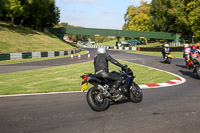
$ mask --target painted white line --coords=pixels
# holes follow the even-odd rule
[[[64,94],[77,93],[82,93],[82,91],[70,91],[66,92],[55,92],[43,93],[39,93],[27,94],[23,94],[9,95],[0,95],[0,98],[5,97],[12,97],[25,96],[32,96],[43,95],[47,95],[60,94]]]
[[[155,68],[148,66],[142,65],[137,63],[133,63],[135,64],[146,67],[160,71],[165,72],[174,76],[179,77],[177,78],[181,79],[181,82],[179,79],[179,83],[178,80],[171,80],[169,81],[176,82],[176,84],[168,84],[168,86],[162,85],[164,86],[159,86],[151,87],[147,86],[149,87],[143,86],[141,86],[141,89],[145,89],[158,88],[172,86],[182,84],[187,81],[185,80],[187,79],[185,79],[182,77],[176,74],[163,70]],[[156,84],[160,84],[162,83],[158,83]]]

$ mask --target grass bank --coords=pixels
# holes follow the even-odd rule
[[[72,46],[71,46],[52,34],[48,32],[40,32],[33,30],[29,29],[31,28],[26,28],[18,26],[12,26],[0,21],[0,53],[5,53],[22,52],[47,51],[55,51],[70,50],[76,48]]]
[[[15,94],[41,93],[50,92],[74,91],[79,91],[80,89],[80,84],[83,80],[79,77],[84,73],[94,73],[93,62],[87,62],[85,63],[74,64],[63,66],[53,67],[33,70],[27,71],[16,72],[14,73],[0,74],[0,95]],[[165,82],[173,79],[176,78],[175,76],[159,71],[149,68],[137,65],[132,63],[121,61],[119,62],[126,64],[133,70],[134,74],[136,77],[135,82],[138,84],[149,84]],[[115,65],[110,64],[110,71],[118,71],[120,67],[113,66]]]

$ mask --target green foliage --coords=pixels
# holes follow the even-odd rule
[[[149,17],[150,9],[150,5],[145,2],[141,1],[141,6],[137,7],[131,6],[129,6],[125,15],[125,23],[123,27],[124,30],[128,30],[141,31],[149,31],[151,27],[150,22],[150,15]]]
[[[17,0],[6,0],[8,1],[4,2],[4,9],[5,9],[7,13],[6,12],[6,17],[10,17],[11,19],[11,24],[14,24],[14,18],[20,16],[20,13],[21,15],[23,11],[23,7],[21,5],[21,1]]]
[[[167,32],[181,33],[185,35],[195,35],[196,37],[200,37],[200,0],[152,0],[151,5],[150,11],[151,17],[151,21],[153,25],[153,29],[154,31]]]
[[[58,7],[55,4],[55,0],[1,0],[0,3],[0,14],[1,18],[0,19],[3,20],[10,21],[11,18],[11,24],[14,24],[14,21],[16,24],[25,25],[34,28],[44,30],[44,27],[51,27],[59,22],[60,15],[60,11]]]
[[[187,9],[189,12],[188,16],[189,24],[191,27],[191,29],[194,35],[198,37],[200,37],[200,0],[199,0],[196,2],[193,1],[188,3],[187,5]]]

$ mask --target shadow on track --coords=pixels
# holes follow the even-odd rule
[[[186,69],[188,69],[186,65],[182,65],[176,64],[176,66]]]
[[[132,101],[130,101],[129,99],[127,100],[115,102],[111,102],[110,104],[111,106],[116,105],[118,105],[128,103],[132,103]]]

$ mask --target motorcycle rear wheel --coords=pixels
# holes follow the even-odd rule
[[[143,99],[143,95],[142,91],[139,86],[135,83],[133,82],[130,88],[130,100],[135,103],[138,103],[142,101]]]
[[[103,111],[107,109],[110,105],[110,101],[109,98],[103,98],[103,95],[100,90],[97,89],[97,87],[93,87],[89,89],[87,93],[87,101],[92,110],[97,111]]]
[[[168,64],[171,64],[172,58],[168,58],[167,60]]]

